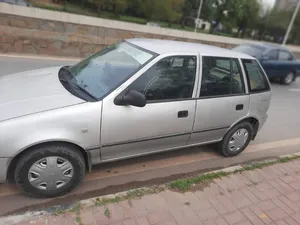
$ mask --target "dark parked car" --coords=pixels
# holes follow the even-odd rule
[[[248,54],[258,59],[263,67],[268,76],[270,80],[277,80],[284,84],[290,84],[295,81],[296,77],[300,75],[300,60],[297,60],[296,58],[287,48],[273,44],[267,44],[263,43],[261,44],[247,44],[236,46],[232,50]]]

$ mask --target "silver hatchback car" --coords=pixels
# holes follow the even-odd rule
[[[108,47],[72,66],[57,67],[41,69],[4,76],[0,78],[0,181],[14,180],[23,193],[41,197],[51,197],[63,195],[79,184],[87,170],[91,171],[92,165],[133,157],[211,143],[218,143],[219,151],[225,156],[234,156],[243,151],[265,123],[271,98],[270,84],[262,68],[255,58],[241,53],[201,44],[149,39],[129,39]]]

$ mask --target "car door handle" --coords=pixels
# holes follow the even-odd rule
[[[182,111],[179,111],[178,114],[178,118],[183,118],[188,117],[188,111],[186,110]]]
[[[238,111],[243,110],[244,106],[243,104],[239,104],[237,105],[236,106],[236,110]]]

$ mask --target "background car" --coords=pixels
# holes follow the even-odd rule
[[[254,57],[258,59],[263,67],[266,73],[270,80],[277,80],[286,85],[290,84],[295,81],[296,77],[300,75],[300,60],[297,60],[295,56],[287,48],[273,44],[247,44],[243,45],[239,45],[231,49],[234,51],[245,53]]]

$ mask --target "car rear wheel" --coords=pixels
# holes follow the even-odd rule
[[[18,161],[14,174],[15,182],[23,193],[37,197],[56,197],[65,194],[70,191],[80,183],[85,173],[85,162],[81,152],[77,149],[67,145],[54,144],[56,145],[46,145],[32,149],[23,155]]]
[[[283,77],[282,76],[281,83],[287,85],[288,85],[292,83],[294,81],[295,75],[293,72],[290,72],[287,74]]]
[[[220,142],[218,147],[221,154],[227,157],[238,155],[240,153],[247,147],[250,141],[253,134],[253,129],[252,125],[248,122],[242,122],[233,127],[224,137],[222,142]]]

